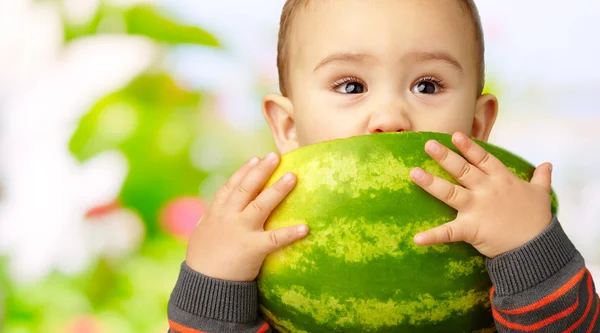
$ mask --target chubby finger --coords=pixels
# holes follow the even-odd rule
[[[303,224],[299,225],[293,226],[272,230],[266,231],[261,233],[261,239],[259,240],[262,245],[262,247],[264,254],[268,254],[299,240],[305,237],[308,233],[308,226]]]
[[[446,180],[442,179],[427,172],[420,168],[413,168],[410,172],[410,176],[413,181],[427,192],[456,210],[460,211],[468,204],[470,197],[469,191],[462,187],[451,183]]]
[[[230,195],[233,190],[238,187],[242,180],[247,174],[260,160],[258,157],[253,157],[234,172],[230,178],[219,188],[215,194],[213,201],[213,204],[218,205],[223,205],[226,201]]]
[[[485,180],[486,175],[480,170],[469,163],[462,157],[453,151],[434,140],[431,140],[426,143],[425,148],[426,152],[445,170],[455,179],[464,186],[471,189]]]
[[[549,193],[551,189],[552,165],[552,164],[548,163],[544,163],[536,168],[530,182],[532,184],[538,185],[544,188]]]
[[[227,205],[233,209],[243,211],[250,202],[255,199],[258,193],[264,186],[276,168],[279,162],[279,158],[277,154],[273,153],[269,153],[266,157],[248,171],[246,175],[232,192],[227,201]]]
[[[286,173],[286,174],[258,195],[258,197],[254,200],[244,209],[244,213],[249,220],[254,222],[258,225],[262,226],[264,222],[271,213],[281,202],[293,188],[296,182],[296,178],[294,174],[290,173]]]
[[[453,242],[466,241],[466,229],[462,226],[456,220],[447,223],[443,225],[430,229],[424,232],[418,234],[414,236],[414,243],[421,246],[426,245],[439,244]]]
[[[507,173],[511,173],[509,169],[498,159],[495,156],[488,152],[482,147],[469,138],[464,134],[460,132],[455,132],[452,137],[452,142],[472,165],[476,167],[488,175]]]

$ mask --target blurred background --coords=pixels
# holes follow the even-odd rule
[[[0,332],[18,333],[33,332],[93,333],[116,332],[166,332],[166,305],[185,252],[185,241],[219,185],[246,159],[275,149],[259,108],[262,94],[277,91],[276,42],[279,15],[284,0],[36,0],[0,0]],[[520,155],[535,164],[550,160],[554,165],[553,185],[560,201],[560,219],[598,280],[600,276],[600,130],[600,113],[597,100],[600,95],[600,44],[596,35],[600,30],[600,2],[579,0],[569,2],[502,0],[479,0],[487,42],[488,89],[500,97],[500,116],[490,141]]]

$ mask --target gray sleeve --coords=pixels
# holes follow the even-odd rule
[[[553,217],[550,226],[539,235],[521,247],[492,259],[487,259],[487,266],[493,285],[491,296],[492,306],[498,332],[521,332],[525,331],[536,332],[600,332],[600,323],[598,317],[599,302],[592,277],[587,269],[583,258],[565,233],[556,217]]]
[[[190,332],[201,333],[255,333],[272,332],[266,323],[258,316],[257,293],[257,287],[256,282],[235,282],[210,278],[190,269],[184,261],[181,265],[180,273],[168,305],[169,333]]]

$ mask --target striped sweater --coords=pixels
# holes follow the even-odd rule
[[[546,333],[569,332],[600,333],[599,315],[600,303],[591,274],[586,268],[584,260],[567,236],[555,217],[547,229],[531,241],[519,248],[492,259],[488,259],[486,264],[493,284],[490,293],[493,315],[498,332],[542,332]],[[178,280],[172,293],[168,308],[169,333],[256,333],[275,332],[271,327],[258,316],[257,303],[257,287],[255,282],[242,283],[219,280],[204,276],[190,269],[186,264],[182,263]]]

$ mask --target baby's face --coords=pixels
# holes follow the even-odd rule
[[[474,28],[466,11],[455,0],[327,0],[314,1],[296,16],[293,31],[289,37],[288,98],[272,95],[265,97],[265,114],[274,134],[280,152],[285,153],[298,147],[327,140],[381,132],[410,131],[431,131],[449,133],[460,131],[483,141],[487,139],[496,116],[496,99],[490,95],[478,96],[478,62]]]

